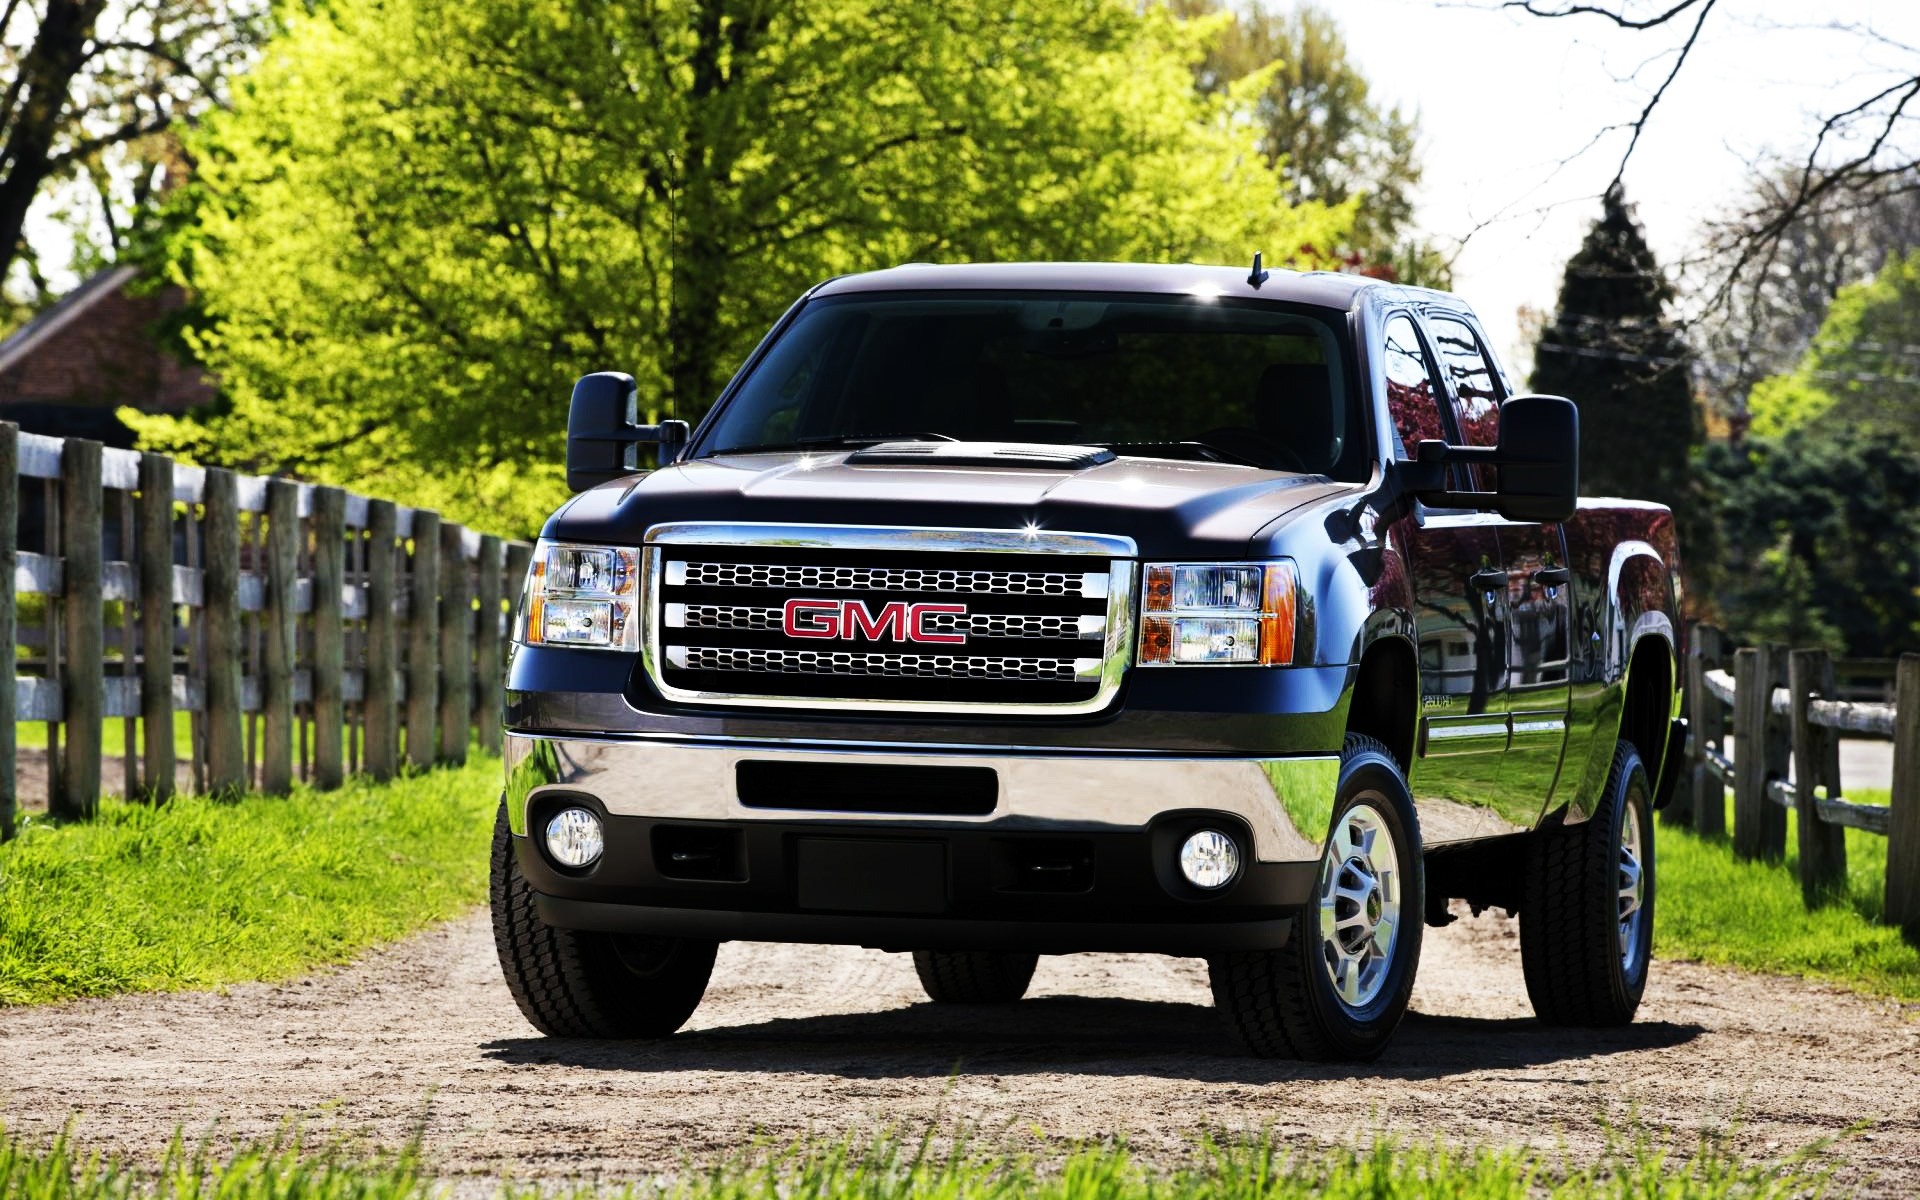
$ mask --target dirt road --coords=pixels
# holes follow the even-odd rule
[[[1740,1126],[1735,1143],[1752,1154],[1784,1153],[1869,1118],[1871,1134],[1841,1143],[1843,1179],[1889,1195],[1920,1191],[1920,1012],[1802,983],[1662,961],[1637,1025],[1601,1033],[1546,1031],[1528,1016],[1512,923],[1491,914],[1431,932],[1412,1014],[1383,1062],[1361,1069],[1253,1061],[1235,1056],[1209,1009],[1203,965],[1194,961],[1108,955],[1044,959],[1029,999],[1014,1007],[944,1011],[925,1003],[906,957],[852,949],[725,945],[706,1001],[686,1034],[654,1046],[541,1040],[520,1019],[501,984],[484,915],[477,914],[380,953],[353,968],[282,987],[119,999],[0,1013],[0,1115],[17,1132],[51,1131],[78,1110],[83,1142],[150,1154],[176,1126],[258,1136],[292,1112],[319,1129],[359,1131],[396,1143],[419,1124],[433,1158],[447,1171],[627,1177],[734,1150],[757,1129],[777,1138],[934,1120],[962,1120],[1013,1137],[1123,1134],[1148,1157],[1182,1155],[1199,1129],[1273,1130],[1287,1138],[1337,1141],[1388,1129],[1408,1136],[1526,1143],[1587,1155],[1601,1144],[1603,1118],[1683,1131]]]

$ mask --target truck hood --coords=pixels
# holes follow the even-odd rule
[[[1131,537],[1144,557],[1230,558],[1265,552],[1253,539],[1289,512],[1330,496],[1357,491],[1362,485],[1332,482],[1325,478],[1218,463],[1123,457],[1088,466],[881,465],[849,463],[847,451],[829,453],[724,455],[687,462],[580,493],[547,522],[544,537],[579,541],[637,544],[654,524],[687,521],[766,522],[992,529],[1038,529]]]

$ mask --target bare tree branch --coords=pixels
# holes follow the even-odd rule
[[[1672,67],[1651,96],[1638,117],[1632,122],[1630,138],[1609,188],[1620,187],[1625,170],[1650,118],[1684,65],[1698,40],[1702,27],[1718,0],[1705,0],[1700,5],[1698,15],[1686,40],[1679,50]],[[1677,13],[1696,0],[1687,0],[1685,4],[1669,13]]]
[[[1556,8],[1543,7],[1537,0],[1503,0],[1502,9],[1518,9],[1534,16],[1546,18],[1559,18],[1590,15],[1604,18],[1619,28],[1634,30],[1645,30],[1663,25],[1703,2],[1711,9],[1713,0],[1679,0],[1670,8],[1654,16],[1638,20],[1626,17],[1622,11],[1617,11],[1601,6],[1585,4],[1571,4]]]

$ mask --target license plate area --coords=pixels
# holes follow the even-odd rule
[[[948,906],[947,849],[943,842],[886,839],[803,837],[796,839],[797,902],[801,908],[817,910],[927,914],[945,912]]]

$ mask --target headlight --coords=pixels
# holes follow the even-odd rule
[[[639,647],[638,594],[638,550],[632,548],[576,545],[542,541],[536,545],[522,603],[517,638],[525,644],[573,646],[634,651]]]
[[[1284,559],[1261,563],[1188,564],[1150,564],[1145,568],[1146,588],[1139,642],[1139,662],[1144,665],[1225,664],[1236,665],[1287,665],[1293,661],[1295,636],[1296,574],[1293,562]]]

